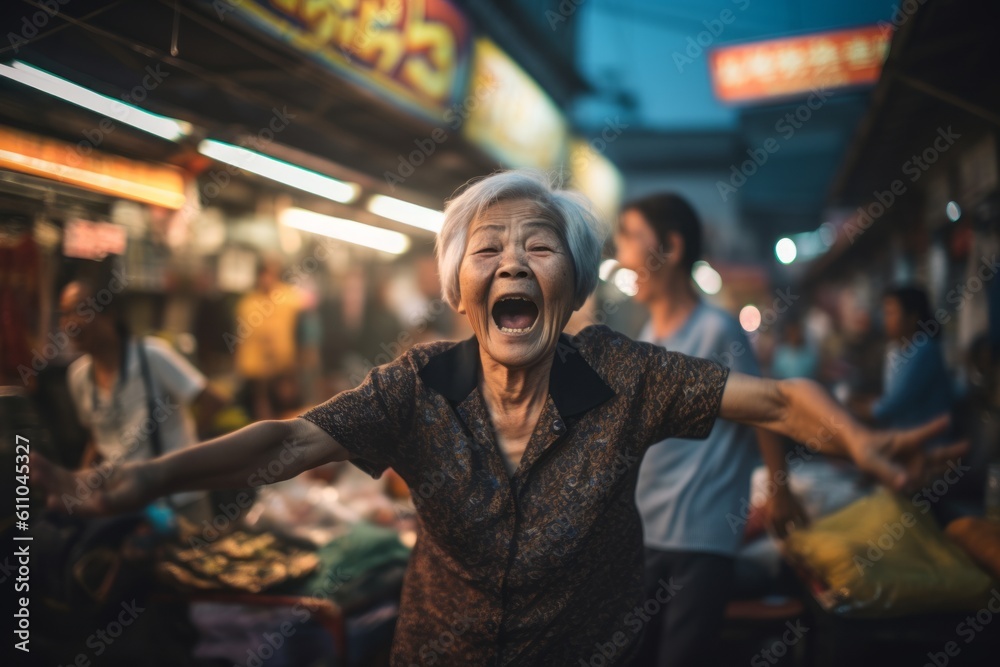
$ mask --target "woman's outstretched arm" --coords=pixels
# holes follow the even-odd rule
[[[221,437],[150,460],[116,464],[107,462],[96,468],[71,472],[33,454],[31,459],[33,480],[45,490],[48,507],[82,515],[112,514],[138,509],[159,497],[181,491],[253,487],[286,479],[327,462],[347,460],[348,452],[321,428],[303,418],[258,422]]]
[[[904,430],[874,431],[859,423],[816,382],[800,378],[784,380],[763,379],[733,372],[726,383],[719,412],[720,418],[760,427],[779,433],[805,445],[815,451],[850,458],[862,469],[872,474],[889,487],[898,490],[918,487],[943,470],[949,461],[961,456],[967,448],[965,442],[925,451],[923,445],[946,430],[949,421],[947,416],[941,416],[920,427]]]

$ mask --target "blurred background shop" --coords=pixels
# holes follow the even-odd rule
[[[228,401],[200,437],[233,430],[253,419],[291,416],[361,381],[367,372],[419,341],[468,338],[472,330],[440,298],[433,247],[447,197],[469,180],[502,168],[535,168],[556,174],[591,199],[610,230],[623,202],[658,191],[676,191],[690,201],[704,222],[707,252],[691,274],[702,297],[737,316],[767,374],[813,376],[851,407],[886,391],[883,295],[891,286],[915,284],[927,292],[932,315],[919,330],[940,343],[955,398],[956,431],[974,439],[972,481],[937,521],[983,513],[991,462],[1000,462],[1000,283],[1000,180],[997,7],[968,0],[815,3],[762,0],[483,0],[116,0],[20,0],[4,4],[0,68],[0,421],[5,453],[19,432],[57,462],[77,466],[89,439],[66,389],[67,369],[79,353],[59,317],[61,289],[84,274],[97,283],[95,312],[115,301],[133,333],[160,335]],[[217,493],[215,523],[183,526],[180,546],[162,543],[177,527],[165,509],[155,536],[80,537],[73,554],[55,562],[37,635],[65,626],[67,638],[38,649],[55,665],[84,653],[98,664],[128,663],[135,649],[168,636],[193,664],[381,664],[388,646],[402,572],[415,537],[410,489],[391,475],[376,482],[346,466],[247,495]],[[951,640],[969,598],[933,607],[974,565],[953,545],[945,549],[951,574],[912,594],[932,602],[892,608],[820,595],[799,561],[766,535],[748,556],[747,606],[732,606],[723,631],[734,661],[752,660],[779,640],[782,664],[820,664],[836,644],[859,652],[839,659],[887,665],[903,651],[918,662]],[[597,294],[570,324],[571,331],[596,322],[636,335],[648,316],[634,301],[636,275],[617,265],[610,239]],[[168,610],[130,634],[102,662],[85,640],[132,585]],[[853,487],[841,497],[814,479],[795,483],[817,519],[860,498]],[[998,620],[950,664],[974,664],[1000,633]],[[281,649],[261,639],[298,611],[309,612]],[[784,623],[804,618],[816,631],[800,645],[781,644]],[[972,557],[992,587],[1000,573],[995,553]],[[763,531],[750,502],[737,523],[752,537]],[[274,578],[247,576],[247,558]],[[83,621],[70,610],[97,609]]]

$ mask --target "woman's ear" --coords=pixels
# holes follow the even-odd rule
[[[685,253],[685,245],[684,240],[680,233],[673,231],[667,233],[663,250],[663,259],[665,263],[672,266],[680,263]]]

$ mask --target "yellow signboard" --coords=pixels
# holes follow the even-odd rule
[[[569,167],[570,167],[570,186],[584,194],[595,206],[604,221],[611,221],[615,219],[621,206],[624,189],[624,181],[619,169],[594,146],[595,141],[588,142],[581,139],[574,139],[571,144]]]
[[[97,192],[173,209],[180,209],[186,201],[183,172],[177,168],[135,161],[99,152],[88,145],[84,147],[46,138],[0,126],[0,167],[48,178]]]
[[[462,131],[470,141],[482,147],[507,167],[531,167],[554,170],[563,164],[567,155],[568,137],[567,124],[558,106],[529,75],[491,40],[482,37],[475,41],[473,81],[490,81],[491,93],[471,110]]]
[[[224,20],[228,12],[246,20],[259,30],[290,44],[299,51],[342,75],[434,120],[440,120],[444,111],[459,98],[462,91],[471,30],[464,16],[452,3],[444,0],[246,0],[242,2],[214,2],[213,6]]]

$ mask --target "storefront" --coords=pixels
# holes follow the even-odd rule
[[[93,259],[100,253],[121,254],[137,298],[130,314],[137,329],[195,334],[187,346],[208,373],[221,376],[231,372],[232,351],[218,331],[232,333],[239,324],[233,314],[237,299],[252,288],[261,256],[276,258],[286,269],[285,278],[309,292],[315,305],[339,300],[349,285],[365,287],[361,302],[376,299],[411,322],[428,319],[426,310],[440,304],[431,284],[415,290],[432,249],[444,199],[465,181],[501,167],[533,167],[563,174],[566,181],[586,191],[608,215],[616,209],[621,186],[617,171],[594,146],[575,138],[558,104],[471,18],[450,1],[362,3],[346,14],[294,2],[200,2],[148,7],[142,21],[135,20],[134,8],[114,8],[63,31],[60,41],[33,41],[20,49],[0,92],[13,103],[2,122],[45,141],[65,141],[63,164],[91,150],[105,161],[121,159],[157,164],[172,175],[173,199],[110,190],[85,174],[65,182],[99,197],[87,215],[55,215],[51,231],[108,247],[78,251]],[[24,78],[62,81],[60,110],[34,115],[31,109],[52,107],[52,91],[35,86],[24,96]],[[84,108],[64,90],[77,82],[85,94],[101,93],[106,108]],[[135,123],[149,111],[158,115],[154,127]],[[96,31],[106,36],[108,46],[95,45],[88,35]],[[66,217],[78,217],[92,225],[65,227]],[[48,276],[48,298],[62,276]],[[161,41],[164,26],[173,26],[169,45]],[[33,338],[43,336],[47,323],[39,322]],[[370,363],[378,349],[361,356]],[[66,163],[52,169],[70,173]]]
[[[174,167],[129,159],[57,140],[9,128],[0,128],[0,205],[4,235],[5,321],[11,329],[5,331],[4,380],[29,385],[50,362],[64,363],[71,350],[65,345],[35,345],[37,339],[50,344],[44,335],[55,327],[54,286],[68,265],[83,260],[100,260],[112,254],[124,257],[129,277],[123,287],[132,290],[165,289],[163,259],[150,255],[151,239],[171,237],[173,219],[186,203],[186,174]]]
[[[444,200],[464,182],[503,167],[535,167],[556,173],[588,192],[609,216],[616,208],[620,179],[598,145],[575,138],[562,110],[567,91],[552,96],[480,21],[449,0],[363,1],[340,13],[316,2],[224,2],[124,3],[96,9],[89,4],[59,6],[70,20],[55,39],[27,40],[0,67],[0,223],[4,256],[2,306],[18,308],[17,331],[4,331],[4,383],[17,386],[17,403],[0,401],[5,416],[21,409],[36,367],[62,368],[62,400],[34,395],[52,414],[30,416],[31,438],[40,452],[70,467],[78,465],[83,442],[57,431],[75,410],[65,395],[65,365],[73,355],[56,313],[59,289],[83,267],[112,259],[118,273],[109,291],[124,292],[131,328],[164,336],[217,386],[239,399],[238,348],[273,319],[269,291],[258,293],[257,308],[244,308],[263,268],[276,263],[307,314],[294,322],[299,366],[285,417],[359,382],[372,365],[388,362],[414,341],[464,334],[458,319],[441,299],[432,253]],[[317,576],[312,595],[327,598],[315,614],[328,633],[306,624],[288,647],[313,634],[323,655],[345,654],[346,616],[335,605],[378,603],[374,626],[391,628],[400,578],[414,537],[412,508],[405,508],[406,487],[397,477],[391,487],[346,475],[313,483],[307,501],[254,527],[269,538],[296,524],[309,533],[324,522],[337,529],[323,538],[350,533],[346,548],[358,545],[356,528],[378,542],[365,566],[375,577],[353,576],[349,586]],[[253,493],[213,500],[220,513],[194,533],[211,550],[232,548],[234,518],[254,504]],[[73,656],[76,629],[86,641],[89,619],[44,607],[38,625],[64,633],[47,648]],[[244,607],[236,603],[200,606],[187,596],[201,629],[239,617]],[[251,579],[239,602],[253,604],[264,583]],[[172,588],[183,591],[200,577],[189,571]],[[357,564],[356,554],[337,554],[336,566]],[[276,571],[292,560],[279,552],[270,563]],[[218,428],[224,432],[242,424],[234,418]],[[349,599],[367,587],[368,600]],[[229,659],[249,662],[245,650]],[[157,638],[182,652],[187,646]]]
[[[915,283],[925,286],[941,322],[949,361],[953,368],[962,366],[964,350],[980,335],[999,335],[989,327],[990,295],[997,293],[995,254],[1000,247],[1000,188],[997,139],[1000,117],[994,111],[1000,103],[995,87],[979,84],[990,80],[988,21],[966,21],[959,2],[946,7],[928,4],[901,16],[887,28],[894,36],[884,72],[872,96],[872,103],[831,189],[830,221],[838,232],[832,249],[809,268],[808,284],[817,291],[834,287],[854,294],[860,308],[877,312],[880,294],[892,284]]]

